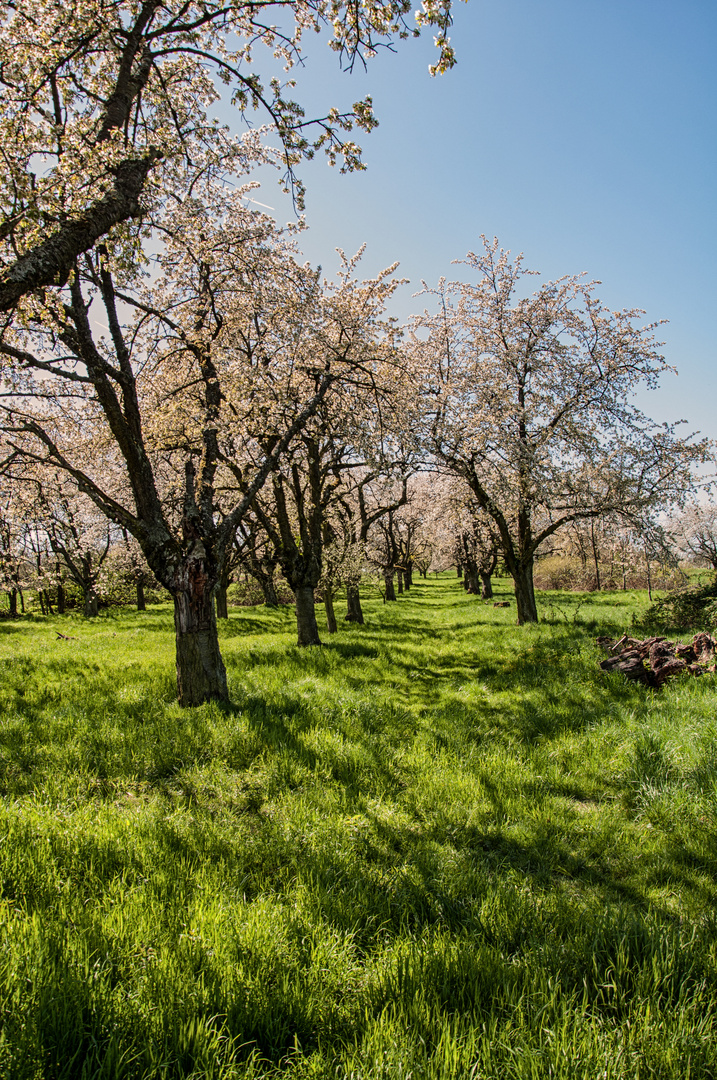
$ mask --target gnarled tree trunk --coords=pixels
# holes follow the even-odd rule
[[[83,586],[83,616],[86,618],[95,618],[98,614],[98,598],[91,584]]]
[[[364,619],[360,599],[359,589],[358,585],[350,584],[347,587],[347,613],[345,619],[347,621],[356,623],[360,625],[364,625]]]
[[[226,670],[220,653],[213,598],[207,580],[185,572],[183,586],[174,594],[174,613],[176,644],[176,666],[179,704],[183,706],[196,706],[210,700],[227,701],[228,697]]]
[[[143,582],[139,579],[136,583],[136,606],[138,611],[146,611],[146,601]]]
[[[493,599],[492,579],[491,581],[492,574],[488,572],[480,571],[481,587],[481,596],[483,600]]]
[[[514,583],[514,589],[517,607],[517,619],[519,626],[528,623],[538,623],[537,607],[534,593],[533,576],[533,562],[532,558],[517,564],[511,570]]]
[[[300,647],[321,644],[316,620],[314,590],[312,586],[304,585],[295,589],[298,641]]]
[[[396,601],[397,599],[394,583],[394,575],[393,571],[384,571],[385,595],[385,601]]]
[[[214,602],[214,589],[217,581],[211,578],[206,565],[206,552],[201,541],[196,541],[174,568],[171,576],[174,610],[178,698],[180,706],[196,706],[211,700],[228,701],[226,670],[220,653]]]

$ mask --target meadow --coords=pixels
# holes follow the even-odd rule
[[[397,604],[366,603],[366,626],[344,625],[319,648],[298,650],[293,609],[233,608],[221,634],[233,705],[181,710],[175,703],[172,610],[160,604],[143,613],[110,611],[93,620],[33,616],[0,622],[0,1076],[5,1080],[318,1077],[324,1080],[502,1080],[717,1077],[717,721],[715,676],[676,681],[657,693],[600,671],[595,636],[624,631],[646,603],[643,593],[541,594],[542,623],[517,629],[514,612],[465,595],[454,575],[420,581]],[[498,582],[497,600],[512,598],[506,583]]]

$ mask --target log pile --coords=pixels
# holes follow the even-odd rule
[[[597,644],[611,655],[599,664],[602,669],[609,672],[620,672],[627,678],[653,688],[660,688],[668,678],[681,673],[697,676],[716,670],[715,657],[717,642],[709,633],[703,632],[695,635],[690,643],[673,642],[663,637],[653,637],[642,640],[632,638],[626,635],[617,641],[604,637],[597,638]]]

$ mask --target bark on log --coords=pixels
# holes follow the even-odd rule
[[[606,637],[596,638],[596,643],[611,655],[600,663],[600,667],[607,672],[619,672],[629,679],[657,689],[673,676],[684,673],[696,676],[715,671],[715,664],[708,666],[715,656],[715,639],[708,633],[696,634],[691,643],[685,644],[669,641],[663,637],[652,637],[641,641],[624,635],[617,643]]]

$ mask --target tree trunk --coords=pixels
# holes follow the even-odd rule
[[[51,597],[48,589],[43,590],[47,609],[47,613],[51,616],[53,615],[53,610],[52,608]]]
[[[176,644],[176,667],[179,704],[184,707],[200,705],[211,700],[228,701],[226,670],[220,653],[213,599],[207,579],[203,575],[183,573],[185,587],[174,594],[174,613]]]
[[[467,590],[470,593],[474,595],[479,595],[481,591],[478,569],[476,565],[471,565],[466,569],[465,576],[469,583]]]
[[[57,587],[57,615],[64,615],[66,610],[65,595],[64,587],[60,582]]]
[[[481,587],[481,595],[482,599],[487,600],[492,599],[494,594],[493,594],[491,574],[486,572],[480,571]]]
[[[226,586],[220,584],[217,589],[216,594],[216,618],[228,619],[228,603],[227,596],[228,590]]]
[[[83,616],[86,618],[92,618],[98,616],[98,598],[91,585],[83,588]]]
[[[411,563],[409,562],[404,572],[404,586],[406,591],[410,590],[413,584],[413,568]]]
[[[350,583],[347,587],[347,610],[346,621],[353,622],[362,625],[364,624],[364,619],[360,599],[359,589],[357,585]]]
[[[280,606],[273,576],[267,575],[260,579],[260,583],[264,597],[264,602],[265,606],[276,607]]]
[[[385,593],[385,601],[396,601],[397,599],[393,580],[394,576],[393,571],[384,571]]]
[[[8,595],[9,603],[9,612],[12,617],[17,616],[17,590],[13,588],[10,591]],[[41,601],[41,608],[43,615],[44,613]]]
[[[601,591],[601,582],[599,562],[599,554],[594,531],[594,519],[591,519],[591,542],[595,572],[595,581],[596,587],[595,591]]]
[[[324,596],[324,601],[327,625],[327,627],[329,634],[333,634],[337,632],[337,624],[333,601],[333,597],[330,591],[327,589]]]
[[[457,576],[459,579],[463,577],[463,569],[460,563],[457,567]]]
[[[397,579],[397,591],[399,595],[403,594],[404,590],[404,577],[403,570],[399,568],[396,573]]]
[[[21,612],[24,616],[25,612],[24,595],[22,589],[18,589],[19,598],[20,598]]]
[[[139,579],[136,583],[136,603],[137,611],[146,611],[146,602],[143,582]]]
[[[516,569],[512,572],[517,608],[517,620],[519,626],[528,623],[538,623],[537,607],[535,599],[533,581],[533,559],[526,562],[517,564]]]
[[[298,636],[298,645],[302,647],[321,644],[315,614],[315,602],[313,586],[300,586],[295,591],[296,609]]]

